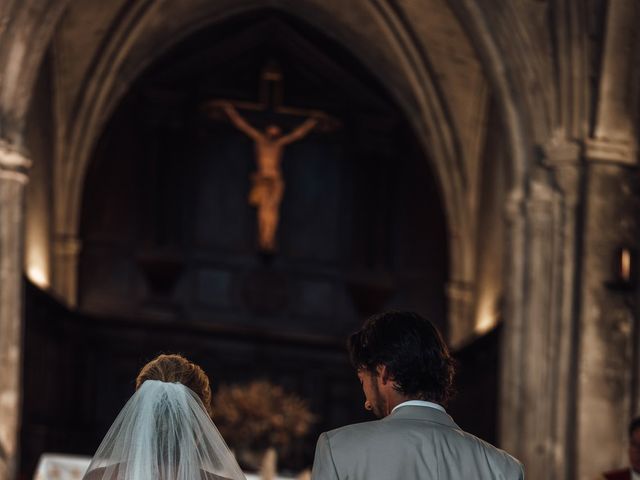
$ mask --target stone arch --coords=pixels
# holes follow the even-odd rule
[[[0,74],[0,138],[20,149],[24,148],[23,137],[26,118],[33,88],[42,60],[58,22],[70,0],[51,0],[45,1],[5,2],[0,8],[0,63],[2,74]]]
[[[393,58],[376,58],[369,46],[371,42],[381,40],[370,35],[357,33],[351,20],[332,14],[330,7],[319,2],[315,5],[308,4],[303,7],[298,3],[270,2],[269,7],[281,9],[320,30],[333,33],[336,40],[361,59],[367,68],[376,73],[405,113],[433,164],[449,222],[448,227],[450,247],[450,278],[452,283],[466,286],[473,282],[474,232],[472,214],[465,201],[466,179],[457,132],[451,120],[446,100],[439,89],[433,66],[411,38],[404,34],[402,19],[387,1],[365,2],[362,8],[384,33],[385,42],[393,54]],[[57,235],[64,238],[77,238],[83,184],[93,145],[118,102],[145,67],[162,53],[196,30],[242,13],[265,7],[265,2],[249,1],[229,3],[225,2],[207,3],[188,9],[181,5],[182,13],[159,12],[157,4],[139,2],[133,5],[120,16],[120,21],[100,50],[100,56],[86,79],[72,118],[66,129],[69,134],[65,141],[69,148],[59,159],[57,185],[55,226]],[[451,308],[455,315],[453,322],[469,324],[468,310]],[[159,14],[163,18],[172,18],[173,22],[167,26],[157,19]]]
[[[119,16],[120,23],[100,49],[99,58],[84,83],[82,96],[74,108],[75,114],[66,131],[70,133],[61,142],[70,148],[59,155],[56,181],[59,193],[56,197],[55,214],[56,235],[72,239],[76,238],[82,183],[92,146],[102,126],[130,83],[145,66],[142,62],[132,69],[126,62],[129,55],[136,47],[140,53],[153,50],[156,55],[206,24],[222,20],[226,17],[265,6],[265,2],[199,2],[195,0],[191,18],[185,17],[176,34],[160,48],[156,48],[145,29],[145,23],[153,23],[156,4],[142,1],[129,3],[128,9]],[[364,2],[374,19],[384,25],[387,40],[398,54],[398,59],[393,66],[403,73],[410,86],[411,97],[396,95],[396,99],[406,113],[434,162],[450,224],[449,229],[451,244],[451,277],[453,281],[467,282],[472,278],[473,248],[468,240],[472,235],[470,214],[462,198],[465,185],[465,171],[459,162],[460,148],[457,135],[429,61],[413,40],[402,33],[402,17],[389,2],[382,0]],[[527,129],[533,122],[527,115],[529,105],[548,104],[549,93],[528,93],[526,89],[518,88],[518,74],[513,71],[522,52],[532,47],[533,41],[512,7],[506,12],[522,33],[508,49],[488,28],[486,16],[475,0],[447,0],[472,40],[503,114],[509,141],[513,201],[517,203],[525,196],[526,185],[523,180],[530,162],[532,138]],[[9,143],[20,143],[20,133],[11,134],[7,131],[24,116],[30,99],[29,88],[33,83],[43,54],[54,30],[57,20],[69,2],[62,0],[43,3],[41,15],[30,19],[47,19],[46,24],[33,23],[27,30],[31,33],[29,46],[24,44],[22,35],[7,43],[1,54],[5,64],[14,63],[14,67],[6,70],[2,82],[2,101],[3,139]],[[283,9],[318,28],[336,27],[336,39],[362,58],[364,63],[374,70],[375,66],[366,38],[358,38],[326,7],[274,1],[267,6]],[[399,81],[381,76],[381,80],[394,92],[403,90],[391,88]],[[31,52],[16,64],[17,56],[28,48]],[[538,72],[536,84],[544,84],[543,74]],[[525,104],[517,98],[521,95],[528,98]],[[77,250],[78,245],[72,241],[71,250]],[[416,99],[420,100],[417,108],[412,102]],[[129,68],[124,73],[118,67]],[[14,28],[0,33],[9,34]]]

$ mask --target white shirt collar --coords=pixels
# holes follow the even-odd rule
[[[632,469],[630,469],[631,471],[631,480],[640,480],[640,473],[636,472]]]
[[[419,400],[411,400],[399,404],[393,408],[391,413],[393,413],[396,409],[407,406],[416,406],[432,408],[442,411],[444,414],[447,411],[439,404],[427,401]],[[635,478],[632,480],[640,480]]]

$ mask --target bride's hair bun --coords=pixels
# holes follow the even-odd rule
[[[136,390],[147,380],[155,380],[172,383],[181,383],[193,391],[201,400],[209,414],[212,415],[211,406],[211,392],[209,380],[206,374],[201,367],[189,361],[183,356],[176,354],[161,354],[142,368],[136,380]]]

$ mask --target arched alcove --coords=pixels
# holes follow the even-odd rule
[[[230,23],[200,32],[143,75],[110,122],[96,150],[94,164],[84,188],[82,243],[84,261],[108,238],[125,238],[133,252],[130,260],[145,277],[145,264],[154,254],[183,256],[182,250],[207,250],[201,255],[215,263],[235,255],[251,257],[251,265],[277,268],[284,262],[303,265],[315,263],[318,276],[330,271],[354,291],[353,308],[342,309],[343,315],[353,312],[359,317],[393,303],[401,284],[417,292],[394,301],[412,303],[446,330],[443,296],[447,276],[446,225],[435,179],[425,157],[401,113],[377,82],[345,51],[302,23],[268,10],[241,17]],[[278,253],[268,260],[257,258],[255,211],[247,201],[255,159],[251,140],[227,123],[222,114],[210,119],[201,107],[214,98],[233,98],[240,102],[260,102],[260,89],[283,88],[286,107],[325,111],[341,124],[332,132],[319,131],[285,150],[283,167],[286,185],[281,211]],[[109,285],[87,281],[97,266],[88,261],[81,265],[80,307],[86,310],[101,312],[100,300],[87,291],[107,295]],[[304,115],[271,114],[244,112],[258,126],[277,118],[286,132],[304,120]],[[261,70],[273,61],[282,66],[283,85],[263,84]],[[108,274],[122,291],[121,299],[127,303],[135,297],[124,292],[150,293]],[[375,297],[374,290],[380,290],[382,304],[372,298],[372,308],[357,296]],[[99,260],[107,267],[117,268],[111,258]],[[202,257],[180,259],[183,265]],[[102,304],[115,308],[113,297]],[[439,301],[428,297],[433,290]],[[117,197],[111,195],[120,186]]]
[[[396,22],[401,20],[398,13],[381,5],[359,4],[347,12],[335,11],[336,5],[323,3],[272,5],[276,10],[283,11],[327,33],[359,60],[388,91],[402,111],[432,165],[448,219],[449,267],[449,314],[456,343],[473,333],[475,226],[474,213],[477,188],[478,157],[483,135],[484,80],[467,42],[447,7],[436,0],[432,8],[442,14],[434,22],[434,36],[441,44],[446,32],[456,31],[460,47],[464,47],[466,63],[457,63],[464,72],[456,76],[442,54],[426,55],[422,48],[404,36]],[[60,152],[55,206],[56,212],[54,230],[62,252],[79,251],[79,225],[82,189],[94,143],[114,108],[144,67],[186,35],[207,24],[219,24],[235,14],[254,11],[265,4],[248,1],[227,5],[223,2],[216,3],[172,4],[162,10],[152,7],[124,10],[116,27],[104,41],[100,56],[74,94],[77,102],[68,119],[66,147]],[[64,253],[57,257],[53,286],[71,305],[75,304],[77,284],[77,255]],[[448,73],[455,82],[467,82],[457,92],[471,91],[467,98],[460,94],[454,109],[436,78],[435,69]],[[380,48],[374,50],[368,48],[373,42]],[[358,20],[362,15],[371,20],[366,22]],[[441,65],[433,65],[434,57]]]

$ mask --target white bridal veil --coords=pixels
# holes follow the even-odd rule
[[[233,455],[207,413],[199,397],[183,384],[146,380],[124,407],[109,430],[93,458],[83,480],[246,480]]]

